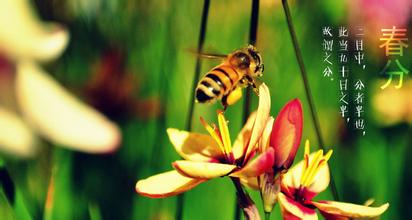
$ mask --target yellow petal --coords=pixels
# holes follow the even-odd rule
[[[273,125],[274,121],[274,119],[273,117],[269,117],[266,123],[266,127],[265,127],[264,131],[260,140],[259,147],[259,151],[261,152],[265,152],[269,146],[269,140]]]
[[[262,134],[266,126],[266,123],[268,119],[270,111],[270,107],[271,103],[270,95],[268,87],[263,83],[263,84],[259,86],[259,101],[256,118],[254,123],[253,126],[252,131],[248,145],[246,149],[246,153],[245,156],[246,160],[250,159],[251,153],[256,149],[256,145]]]
[[[255,190],[259,190],[260,189],[259,184],[257,180],[257,177],[248,177],[250,178],[244,177],[240,177],[242,178],[239,178],[242,185],[243,185]]]
[[[255,119],[256,119],[256,112],[252,112],[242,129],[238,135],[233,145],[232,151],[235,159],[238,159],[243,156],[246,150],[247,145],[251,135],[251,133]]]
[[[3,51],[5,55],[13,59],[18,59],[25,58],[45,61],[53,59],[60,55],[67,45],[69,37],[68,32],[59,25],[50,23],[44,23],[36,16],[30,3],[28,0],[4,0],[0,2],[0,51]]]
[[[35,151],[35,138],[30,129],[17,115],[12,112],[0,107],[0,149],[4,152],[11,155],[23,157],[29,157],[34,155]]]
[[[315,176],[313,182],[307,189],[311,192],[316,194],[323,191],[324,190],[328,187],[330,180],[329,168],[327,163],[323,166],[322,166]],[[284,176],[282,180],[282,185],[283,185],[296,189],[298,189],[300,185],[300,180],[301,180],[304,163],[304,161],[300,161],[297,165],[293,166]],[[310,154],[309,159],[311,162],[314,158],[316,153],[317,152]]]
[[[312,220],[316,220],[318,219],[317,214],[315,210],[307,207],[287,197],[282,193],[278,193],[278,200],[280,204],[281,208],[282,214],[283,219],[287,220],[290,219],[297,219]]]
[[[199,162],[180,160],[181,161],[176,161],[173,163],[173,167],[183,175],[194,178],[207,179],[209,179],[223,176],[228,174],[236,168],[236,166],[234,165],[225,164],[217,163]]]
[[[370,218],[379,216],[385,212],[388,208],[390,204],[386,203],[378,207],[372,207],[354,204],[332,201],[323,201],[321,202],[313,202],[313,203],[320,211],[331,215],[335,215],[339,217],[362,218]]]
[[[209,135],[207,135],[178,130],[179,129],[169,128],[167,131],[170,140],[175,149],[179,154],[182,157],[187,160],[209,162],[216,159],[223,158],[224,156],[219,149],[214,139]]]
[[[177,172],[176,170],[171,171],[155,175],[145,179],[138,181],[135,187],[136,192],[142,195],[153,198],[162,198],[176,195],[191,189],[204,181],[204,180],[190,178],[182,175]]]
[[[39,133],[43,135],[51,141],[72,149],[92,153],[105,153],[114,151],[119,145],[121,139],[119,130],[117,126],[95,110],[79,101],[50,77],[46,73],[33,63],[23,61],[18,64],[17,69],[16,90],[18,102],[27,122]]]

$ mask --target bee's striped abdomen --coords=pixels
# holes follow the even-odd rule
[[[219,99],[224,95],[228,94],[235,85],[236,85],[240,78],[238,72],[229,65],[225,64],[221,64],[213,69],[203,77],[203,78],[199,83],[196,89],[196,100],[202,103],[207,102],[211,102],[217,99]]]

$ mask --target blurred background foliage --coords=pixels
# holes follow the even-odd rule
[[[184,129],[190,100],[196,57],[186,51],[196,48],[203,2],[184,0],[179,1],[163,0],[143,1],[124,0],[114,1],[92,0],[87,1],[75,0],[33,0],[32,5],[43,20],[57,21],[67,26],[71,36],[69,45],[62,57],[44,66],[60,82],[74,93],[116,122],[122,129],[123,141],[117,153],[103,155],[90,155],[52,147],[48,143],[36,158],[24,161],[3,156],[0,166],[10,174],[15,190],[12,202],[4,184],[0,194],[0,219],[174,219],[176,203],[176,197],[164,199],[150,199],[137,195],[134,190],[136,180],[171,168],[171,162],[179,158],[168,140],[165,130],[169,127]],[[332,81],[323,77],[322,26],[330,26],[336,29],[340,26],[369,25],[369,20],[356,19],[353,10],[357,7],[368,7],[356,1],[296,1],[289,1],[298,38],[300,43],[326,147],[334,149],[330,164],[341,201],[361,203],[373,197],[377,204],[390,202],[390,207],[381,219],[406,219],[411,216],[410,187],[412,180],[411,160],[412,134],[409,121],[402,117],[394,123],[388,124],[391,118],[378,116],[376,108],[394,105],[388,100],[379,101],[378,106],[373,105],[374,96],[379,92],[376,88],[381,77],[378,73],[387,60],[376,43],[380,33],[368,32],[365,38],[367,69],[359,72],[354,65],[350,77],[351,81],[360,78],[364,80],[367,91],[365,118],[367,122],[366,135],[362,136],[342,120],[339,113],[339,87],[337,80]],[[304,139],[308,139],[317,147],[316,137],[300,74],[287,27],[281,1],[261,0],[260,5],[257,46],[261,52],[265,63],[264,81],[270,88],[272,100],[271,114],[275,115],[286,102],[296,97],[302,100],[304,109]],[[226,53],[247,45],[251,5],[251,1],[211,1],[204,51]],[[235,191],[227,177],[207,182],[186,193],[184,205],[184,219],[234,219]],[[209,121],[216,121],[215,112],[221,106],[195,104],[194,130],[204,132],[198,119],[201,115]],[[232,134],[236,134],[242,126],[242,100],[228,109],[226,113]],[[202,64],[203,74],[219,62],[204,60]],[[411,96],[404,105],[396,106],[411,115]],[[402,63],[405,67],[410,68],[410,50],[408,49]],[[329,190],[319,195],[320,199],[333,199]],[[258,193],[251,192],[256,204],[261,207]],[[47,196],[52,196],[52,204],[45,209]],[[281,219],[278,207],[271,219]],[[252,109],[256,108],[257,97],[252,94]],[[301,159],[303,150],[299,149],[296,161]],[[55,190],[49,191],[50,180]]]

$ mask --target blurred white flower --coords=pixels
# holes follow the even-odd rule
[[[20,157],[29,157],[35,155],[37,143],[36,134],[40,135],[53,143],[75,150],[91,153],[104,153],[113,152],[119,146],[121,139],[119,128],[100,113],[83,103],[72,95],[68,91],[41,69],[37,62],[49,61],[58,57],[66,47],[69,39],[68,31],[58,24],[42,22],[38,19],[27,0],[1,0],[0,5],[0,52],[15,64],[15,68],[0,68],[0,74],[6,75],[11,73],[15,76],[0,78],[3,84],[8,84],[5,92],[7,101],[0,102],[0,151],[7,154]],[[9,104],[9,99],[14,101],[17,107]]]
[[[66,47],[69,39],[69,33],[61,25],[54,23],[45,23],[39,20],[32,9],[30,3],[26,0],[2,0],[0,3],[0,51],[11,59],[15,60],[23,58],[41,61],[49,61],[59,56]]]
[[[17,155],[24,157],[30,157],[34,155],[35,151],[35,138],[31,130],[15,113],[4,108],[0,107],[0,147],[2,151],[8,154]]]
[[[37,132],[43,135],[53,142],[67,146],[69,148],[91,153],[100,153],[113,151],[120,144],[120,138],[119,129],[102,115],[90,107],[82,103],[62,87],[34,63],[29,61],[22,61],[17,64],[16,92],[17,100],[26,122],[30,124]]]

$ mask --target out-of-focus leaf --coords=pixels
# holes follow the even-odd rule
[[[9,203],[6,196],[5,195],[2,189],[0,187],[0,219],[15,219],[14,213],[12,207]]]

